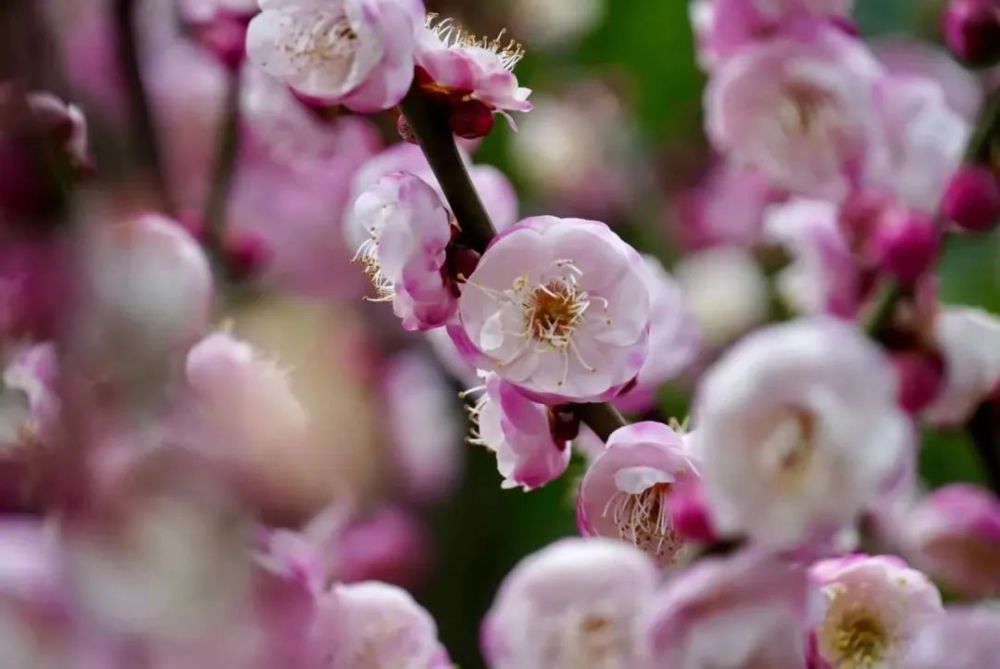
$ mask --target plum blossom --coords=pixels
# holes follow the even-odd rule
[[[641,256],[601,222],[543,216],[525,219],[495,238],[463,286],[459,302],[460,325],[448,327],[460,350],[481,369],[492,371],[538,401],[555,403],[569,401],[601,401],[615,396],[639,371],[647,358],[650,321],[650,298],[644,282]]]
[[[524,54],[522,47],[512,40],[505,41],[503,31],[494,39],[476,37],[458,26],[451,18],[438,21],[432,15],[420,37],[416,60],[422,71],[417,74],[418,83],[431,94],[445,96],[451,107],[453,129],[462,137],[476,138],[489,133],[493,112],[530,111],[533,106],[527,100],[532,90],[520,86],[513,70]],[[469,133],[456,126],[455,114],[464,114],[474,121]]]
[[[496,454],[498,471],[504,478],[502,488],[520,487],[526,491],[545,485],[561,475],[567,469],[571,453],[570,440],[574,435],[559,435],[553,423],[553,417],[548,407],[533,401],[522,394],[511,384],[503,380],[496,373],[486,373],[481,387],[475,389],[483,392],[469,411],[474,427],[471,443],[484,446]]]
[[[670,581],[644,609],[642,639],[651,666],[665,666],[689,669],[710,669],[716,667],[739,667],[747,669],[773,669],[805,666],[809,624],[819,613],[804,570],[763,554],[742,553],[726,559],[711,558],[700,561]]]
[[[971,485],[955,484],[935,491],[922,500],[906,519],[904,532],[909,544],[913,561],[934,576],[945,582],[951,587],[971,596],[994,596],[1000,593],[1000,575],[996,566],[1000,560],[1000,500],[988,491]]]
[[[697,459],[688,449],[679,435],[665,425],[653,422],[640,422],[618,429],[609,437],[606,448],[590,465],[581,484],[577,502],[577,517],[581,532],[586,535],[616,538],[631,543],[650,556],[661,566],[672,566],[686,544],[671,527],[671,492],[683,479],[699,477]]]
[[[393,173],[384,177],[372,188],[359,196],[353,208],[354,226],[364,228],[369,236],[358,249],[355,258],[361,262],[376,291],[378,301],[391,301],[395,312],[406,330],[426,330],[444,325],[451,319],[457,307],[453,287],[443,271],[446,262],[447,248],[453,233],[450,214],[433,189],[417,176],[407,173]]]
[[[461,444],[461,428],[454,389],[430,357],[418,351],[404,351],[389,359],[382,369],[382,389],[386,405],[387,421],[393,447],[392,451],[398,487],[412,499],[426,501],[443,499],[453,492],[459,480],[463,463],[463,452]]]
[[[714,519],[721,534],[745,534],[755,541],[777,546],[791,546],[835,532],[852,522],[860,511],[873,501],[880,487],[903,467],[913,428],[896,403],[896,380],[891,365],[876,346],[849,325],[831,319],[818,318],[769,327],[747,336],[727,352],[703,377],[693,412],[696,420],[695,447],[704,462],[703,476]]]
[[[852,555],[818,562],[811,567],[810,575],[826,601],[822,622],[815,628],[815,662],[825,669],[852,669],[856,667],[907,667],[902,661],[912,643],[920,633],[922,624],[943,612],[940,593],[923,574],[910,568],[899,558],[888,556]]]
[[[270,74],[284,81],[301,94],[331,104],[343,104],[354,111],[365,113],[381,111],[398,104],[409,88],[413,78],[415,50],[425,17],[422,0],[377,0],[370,2],[355,0],[261,0],[261,12],[251,21],[247,36],[247,51],[251,60]]]
[[[635,629],[638,610],[651,594],[657,582],[656,566],[639,551],[623,543],[604,539],[563,539],[522,560],[507,577],[483,623],[481,638],[482,649],[491,669],[594,669],[641,666]]]
[[[313,624],[313,643],[317,645],[318,666],[341,667],[369,667],[373,669],[448,669],[452,666],[446,652],[437,639],[436,625],[428,613],[416,603],[407,592],[395,586],[371,581],[348,585],[336,585],[316,601],[319,610]]]
[[[863,44],[835,28],[810,24],[798,30],[749,46],[730,59],[715,72],[706,90],[707,133],[717,149],[728,153],[737,164],[753,166],[768,176],[776,185],[801,195],[838,199],[847,194],[853,176],[858,176],[881,150],[881,135],[872,92],[875,82],[882,74],[881,66]]]
[[[259,11],[260,6],[257,0],[178,0],[177,4],[183,17],[188,21],[199,23],[209,22],[220,17],[237,18],[249,18]]]
[[[944,387],[929,407],[924,410],[923,417],[935,425],[957,425],[969,418],[979,403],[1000,385],[1000,319],[982,310],[970,308],[950,307],[942,310],[937,316],[934,327],[935,335],[945,362],[945,378]]]
[[[908,669],[939,669],[943,667],[950,669],[983,669],[996,662],[1000,632],[1000,612],[988,606],[970,607],[948,608],[943,615],[935,616],[922,625],[912,641],[903,665]]]
[[[845,20],[850,14],[855,0],[693,0],[690,4],[690,15],[698,43],[699,62],[703,69],[710,70],[755,42],[765,39],[796,22],[812,19],[828,19]]]

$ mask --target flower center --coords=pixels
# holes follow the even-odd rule
[[[385,274],[378,259],[380,236],[385,221],[390,214],[391,205],[386,205],[382,209],[375,222],[367,227],[368,237],[359,247],[352,260],[361,264],[365,275],[367,276],[376,292],[376,298],[365,298],[371,301],[391,301],[395,295],[393,282]]]
[[[667,498],[671,489],[670,483],[657,483],[636,494],[620,493],[612,497],[605,508],[603,516],[611,518],[617,527],[620,538],[629,542],[658,560],[672,560],[683,546],[683,542],[670,525]]]
[[[844,618],[833,631],[829,642],[835,656],[835,669],[873,669],[880,666],[889,643],[889,636],[884,628],[876,618],[864,611],[860,611]]]
[[[447,49],[478,48],[488,51],[496,55],[505,69],[512,71],[525,54],[523,47],[514,40],[504,40],[506,29],[502,30],[495,38],[477,36],[463,29],[450,18],[439,20],[438,14],[428,13],[426,25]]]
[[[628,666],[629,638],[617,617],[610,608],[606,611],[594,610],[585,612],[581,615],[570,616],[565,622],[552,665],[555,669],[621,669]]]
[[[333,14],[322,12],[315,12],[302,17],[293,25],[293,39],[282,43],[282,47],[293,60],[307,61],[311,64],[317,61],[328,65],[335,64],[342,65],[352,59],[358,48],[358,36],[351,26],[349,20],[343,13]]]
[[[567,350],[570,346],[572,336],[583,317],[589,305],[586,292],[578,289],[575,276],[559,279],[537,287],[525,297],[522,303],[526,332],[533,340],[561,351]]]
[[[813,460],[815,435],[816,429],[814,415],[801,409],[793,408],[781,413],[770,425],[770,429],[762,441],[762,463],[770,470],[776,473],[781,483],[786,486],[791,486],[801,482],[809,471]]]
[[[815,88],[799,84],[794,84],[789,87],[778,110],[778,119],[785,132],[792,136],[817,139],[824,138],[829,134],[831,110],[828,96]]]

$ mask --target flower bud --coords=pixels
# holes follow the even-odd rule
[[[976,232],[986,232],[994,228],[1000,219],[1000,184],[989,168],[982,166],[964,166],[952,178],[943,197],[941,209],[946,218],[966,230]]]
[[[718,541],[719,538],[712,524],[709,508],[700,479],[693,477],[683,477],[675,486],[671,497],[670,512],[670,522],[675,532],[685,540],[708,544]]]
[[[194,34],[199,43],[230,71],[238,72],[246,57],[246,40],[247,26],[246,21],[230,18],[222,18],[194,27]]]
[[[894,356],[892,360],[898,381],[898,403],[903,410],[912,415],[916,415],[933,401],[941,389],[944,381],[944,363],[940,357],[919,352],[905,352]]]
[[[223,245],[227,271],[231,277],[237,280],[248,280],[257,277],[266,267],[272,258],[273,250],[265,239],[258,235],[246,232],[229,235]]]
[[[1000,4],[993,0],[951,0],[945,11],[943,19],[943,31],[945,40],[952,52],[960,59],[971,65],[984,66],[990,65],[1000,59]]]
[[[456,102],[452,105],[449,117],[449,123],[456,136],[467,139],[476,139],[484,137],[489,134],[494,125],[494,118],[493,111],[487,104],[474,99]]]
[[[940,236],[933,220],[921,212],[903,209],[893,209],[888,211],[881,217],[870,241],[875,261],[881,270],[903,283],[912,283],[931,267],[939,249]]]

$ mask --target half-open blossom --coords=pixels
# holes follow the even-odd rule
[[[711,69],[749,45],[768,38],[794,22],[815,18],[844,19],[850,15],[855,0],[693,0],[690,6],[691,19],[698,41],[699,61],[704,69]]]
[[[481,369],[492,371],[541,402],[600,401],[613,397],[638,373],[647,358],[651,299],[644,283],[642,257],[601,222],[543,216],[526,219],[496,237],[463,287],[459,302],[460,326],[448,328],[460,349]]]
[[[965,484],[955,484],[935,491],[924,498],[906,519],[904,533],[909,542],[913,562],[951,587],[971,596],[994,596],[1000,593],[1000,570],[996,569],[1000,561],[1000,500],[988,490]]]
[[[909,445],[912,426],[896,404],[896,380],[891,366],[879,349],[850,325],[826,318],[798,321],[766,328],[746,337],[727,352],[703,378],[694,409],[696,450],[704,461],[703,475],[713,515],[721,533],[744,533],[756,541],[789,547],[846,526],[873,500],[883,483],[899,470]]]
[[[644,610],[642,638],[650,666],[692,669],[709,669],[719,667],[739,667],[745,669],[782,669],[805,666],[808,629],[816,609],[805,571],[765,555],[754,553],[742,553],[726,559],[709,559],[700,561],[671,580]]]
[[[583,479],[577,501],[577,520],[583,534],[615,538],[631,543],[652,557],[661,567],[674,564],[685,544],[671,526],[671,492],[674,485],[686,477],[698,477],[697,460],[688,450],[681,437],[667,426],[657,422],[641,422],[618,429],[609,437],[606,449],[592,462]]]
[[[912,641],[908,652],[902,665],[908,669],[983,669],[996,663],[1000,633],[1000,612],[988,605],[947,608],[944,615],[934,616],[922,625]]]
[[[923,626],[930,617],[940,615],[943,609],[940,594],[926,576],[910,568],[901,559],[890,556],[853,555],[817,562],[810,570],[812,579],[821,590],[826,604],[822,622],[815,628],[815,664],[826,669],[853,669],[857,667],[909,667],[901,662]]]
[[[470,415],[475,427],[470,442],[484,446],[496,454],[498,471],[504,478],[502,488],[520,487],[527,491],[547,484],[562,474],[568,466],[571,452],[570,438],[562,438],[553,430],[552,417],[549,408],[526,397],[511,384],[503,380],[496,373],[487,373],[483,383],[482,394],[470,410]]]
[[[799,30],[751,45],[726,62],[714,74],[706,91],[707,128],[713,144],[737,161],[760,169],[777,185],[799,194],[838,199],[847,193],[853,175],[864,169],[873,153],[882,148],[871,89],[882,68],[862,43],[836,28],[810,24]]]
[[[484,136],[491,129],[493,112],[529,111],[532,105],[527,101],[531,90],[520,86],[512,70],[525,54],[520,45],[511,40],[505,41],[502,33],[494,39],[476,37],[462,29],[450,19],[435,22],[436,17],[431,17],[426,29],[422,32],[416,57],[418,66],[424,71],[417,73],[418,81],[426,92],[445,97],[450,106],[452,127],[460,136],[471,138]],[[463,117],[475,121],[456,128],[456,121]]]
[[[522,560],[507,577],[483,623],[481,638],[482,649],[491,669],[597,669],[640,666],[635,627],[639,607],[650,596],[657,582],[656,566],[639,551],[621,542],[596,539],[563,539]]]
[[[954,307],[943,309],[937,316],[934,328],[936,339],[945,362],[945,376],[944,387],[923,414],[924,418],[937,425],[959,425],[970,417],[979,403],[1000,385],[1000,319],[980,309]]]
[[[446,261],[446,249],[452,237],[451,217],[435,191],[417,176],[407,173],[395,173],[385,176],[371,189],[360,195],[354,206],[355,227],[364,227],[369,237],[359,248],[355,258],[362,262],[380,301],[392,301],[394,313],[402,319],[403,327],[408,330],[425,330],[445,325],[455,312],[457,304],[452,286],[442,270]]]
[[[437,638],[437,628],[431,616],[405,591],[395,586],[371,581],[348,585],[337,585],[320,597],[317,603],[320,610],[314,622],[313,643],[318,644],[317,653],[321,663],[315,666],[344,667],[362,667],[374,669],[448,669],[452,666],[444,649]]]
[[[247,48],[250,59],[269,73],[281,79],[303,95],[332,104],[342,104],[355,111],[365,113],[381,111],[397,104],[407,92],[413,79],[414,55],[419,34],[425,20],[422,0],[374,0],[368,3],[357,0],[261,0],[262,12],[251,21],[247,37]]]

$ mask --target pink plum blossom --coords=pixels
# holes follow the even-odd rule
[[[631,543],[652,557],[661,566],[672,566],[686,544],[671,527],[671,492],[684,479],[699,476],[697,459],[688,449],[679,435],[665,425],[653,422],[640,422],[618,429],[609,437],[606,448],[590,465],[581,484],[577,502],[577,517],[581,532],[586,535],[616,538]]]
[[[401,507],[383,507],[348,524],[337,539],[335,552],[338,578],[347,583],[376,580],[408,588],[422,585],[428,574],[431,563],[430,539],[420,521],[414,514]]]
[[[636,412],[650,409],[656,402],[656,394],[661,385],[679,376],[693,364],[701,352],[702,344],[698,324],[693,313],[686,304],[679,285],[666,271],[658,259],[649,255],[644,255],[646,286],[651,298],[651,313],[649,354],[636,379],[636,386],[615,400],[616,406],[623,411]]]
[[[757,42],[765,40],[780,32],[794,22],[812,19],[832,19],[845,20],[850,14],[855,0],[692,0],[690,7],[691,20],[697,37],[699,62],[704,69],[710,70],[734,55]]]
[[[422,68],[431,81],[424,85],[436,92],[442,89],[450,96],[459,96],[463,102],[471,99],[482,103],[491,111],[530,111],[532,106],[527,100],[532,90],[520,86],[513,70],[523,55],[523,49],[513,41],[504,42],[502,33],[496,39],[478,38],[463,30],[449,19],[434,23],[430,21],[421,35],[416,58],[418,66]]]
[[[873,500],[883,484],[900,469],[910,446],[912,428],[904,413],[896,406],[896,381],[891,365],[878,348],[849,325],[824,317],[768,327],[744,338],[730,350],[703,377],[694,409],[696,425],[695,446],[704,463],[703,475],[714,520],[723,534],[745,534],[756,541],[777,546],[792,546],[844,528]]]
[[[923,417],[935,425],[959,425],[971,416],[978,404],[1000,385],[1000,319],[982,310],[970,308],[950,307],[942,310],[937,316],[934,328],[936,338],[945,362],[945,380],[943,388],[933,402],[923,411]]]
[[[358,249],[356,257],[364,264],[365,272],[371,279],[379,300],[392,302],[394,312],[401,318],[403,327],[408,330],[427,330],[447,324],[458,306],[452,286],[443,271],[446,260],[446,250],[454,232],[450,215],[435,191],[417,176],[407,173],[392,173],[382,178],[374,187],[360,195],[353,208],[354,228],[361,227],[368,233],[368,238]]]
[[[430,501],[445,499],[455,490],[462,472],[464,450],[461,443],[462,428],[459,420],[457,397],[451,385],[429,356],[418,351],[405,351],[390,358],[382,368],[382,390],[386,404],[387,424],[392,442],[392,454],[397,485],[411,500]]]
[[[639,608],[649,597],[657,582],[656,566],[640,551],[620,542],[597,538],[561,540],[522,560],[505,579],[483,623],[481,642],[490,669],[596,669],[606,667],[641,667],[635,628]]]
[[[845,196],[853,180],[881,150],[881,137],[872,88],[883,69],[863,44],[835,28],[811,25],[799,30],[751,45],[726,62],[713,75],[706,92],[707,131],[714,145],[738,163],[758,168],[778,186],[798,194],[837,199]]]
[[[649,666],[691,669],[711,669],[717,667],[740,667],[744,669],[788,669],[805,666],[808,631],[812,619],[816,617],[816,604],[804,570],[762,554],[742,553],[725,559],[711,558],[699,562],[670,581],[645,608],[642,637],[648,656]]]
[[[410,595],[398,587],[372,581],[348,585],[336,585],[318,599],[317,604],[320,610],[313,624],[313,643],[317,644],[319,666],[339,668],[370,667],[374,669],[448,669],[452,666],[444,649],[438,640],[436,625],[428,613],[416,603]]]
[[[924,574],[910,568],[899,557],[851,555],[815,563],[810,570],[811,577],[822,593],[825,603],[824,619],[815,629],[815,664],[824,669],[846,669],[850,667],[908,667],[902,661],[912,643],[920,633],[922,624],[943,612],[940,594]]]
[[[198,23],[209,22],[219,17],[248,18],[256,14],[260,7],[257,0],[177,0],[178,6],[183,17],[188,21]]]
[[[502,488],[520,487],[526,491],[546,485],[564,472],[569,464],[571,449],[569,439],[561,438],[555,433],[549,408],[533,401],[519,392],[517,388],[494,373],[486,373],[483,381],[482,394],[470,411],[475,427],[471,442],[484,446],[496,454],[498,471],[504,478]]]
[[[644,283],[642,257],[601,222],[543,216],[526,219],[496,237],[467,281],[463,284],[459,304],[460,325],[448,328],[462,352],[484,370],[493,371],[539,402],[602,401],[615,396],[639,371],[647,358],[650,321],[650,297]]]
[[[978,165],[966,165],[959,169],[950,180],[941,204],[941,213],[949,221],[954,223],[961,229],[973,232],[988,232],[1000,223],[1000,181],[989,167]]]
[[[369,2],[358,0],[261,0],[261,13],[250,22],[247,38],[247,51],[252,61],[302,94],[330,104],[342,104],[355,111],[365,113],[381,111],[398,104],[409,88],[413,78],[414,60],[419,32],[423,28],[424,8],[421,0],[376,0]]]
[[[1000,636],[1000,611],[986,605],[977,607],[948,608],[943,615],[935,616],[922,625],[912,641],[903,665],[908,669],[984,669],[994,665],[998,656],[998,640]]]
[[[996,568],[1000,560],[1000,500],[988,491],[971,485],[955,484],[935,491],[922,500],[905,520],[905,534],[909,541],[914,562],[952,587],[971,596],[994,596],[1000,593],[1000,571]]]

